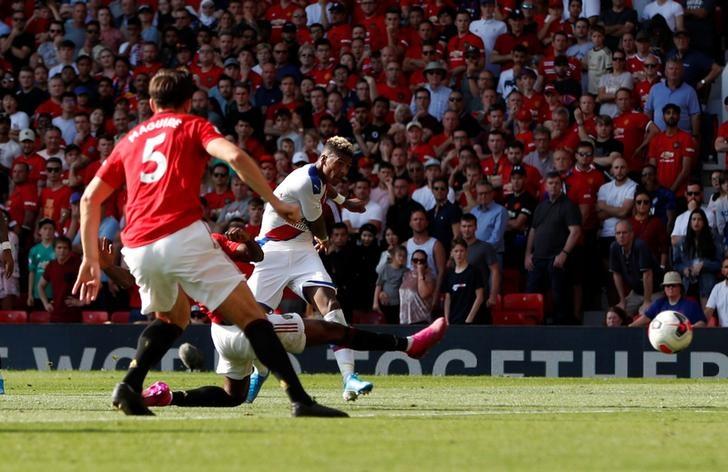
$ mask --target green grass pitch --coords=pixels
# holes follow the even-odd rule
[[[372,394],[346,406],[341,399],[338,375],[302,375],[303,382],[321,403],[344,408],[353,418],[336,420],[290,418],[286,399],[274,380],[266,383],[256,403],[232,409],[157,408],[155,418],[128,418],[110,408],[110,391],[121,376],[121,372],[4,372],[7,394],[0,397],[0,471],[169,471],[266,470],[364,471],[563,470],[728,470],[728,382],[701,380],[569,379],[404,376],[368,377],[376,384]],[[220,383],[218,377],[210,373],[152,373],[149,380],[165,379],[175,389]]]

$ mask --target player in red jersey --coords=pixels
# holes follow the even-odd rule
[[[649,163],[656,166],[658,183],[674,192],[676,196],[682,197],[685,192],[686,183],[690,173],[692,161],[695,157],[696,141],[689,133],[679,129],[680,109],[677,105],[669,103],[663,107],[663,118],[667,127],[665,131],[658,134],[650,141],[648,152]]]
[[[172,392],[164,382],[156,382],[143,392],[144,400],[147,406],[163,406],[172,405],[192,407],[231,407],[240,405],[244,401],[251,402],[258,393],[249,390],[250,374],[258,360],[245,334],[237,326],[231,326],[217,313],[202,308],[212,323],[211,328],[214,344],[219,356],[216,372],[224,376],[224,387],[206,386],[186,391]],[[363,351],[402,351],[414,358],[420,358],[443,337],[448,327],[446,319],[440,318],[414,335],[406,337],[376,333],[317,319],[303,319],[296,313],[278,315],[272,314],[267,315],[282,343],[289,352],[300,353],[304,347],[317,345],[336,344]],[[263,259],[263,250],[241,227],[233,225],[224,235],[215,232],[212,236],[220,245],[223,251],[242,269],[251,261],[258,262]],[[101,266],[110,278],[120,285],[131,285],[135,281],[129,272],[113,264],[112,252],[109,243],[104,243],[101,256]]]
[[[144,380],[150,368],[157,363],[189,324],[190,316],[189,296],[203,303],[237,325],[245,332],[261,362],[279,375],[291,400],[293,416],[348,416],[343,412],[318,405],[304,390],[271,324],[253,298],[243,276],[212,240],[202,220],[202,209],[198,194],[208,154],[227,162],[247,184],[288,221],[300,221],[300,211],[297,207],[281,202],[266,184],[258,168],[250,156],[225,139],[208,121],[189,114],[195,88],[189,72],[178,70],[162,69],[152,78],[149,87],[153,117],[130,131],[120,141],[85,191],[81,203],[81,234],[84,256],[74,290],[85,304],[97,298],[100,286],[98,235],[102,203],[118,188],[126,183],[128,198],[126,208],[127,225],[121,235],[125,260],[139,287],[143,313],[155,312],[156,318],[141,334],[136,354],[123,381],[117,385],[112,395],[113,404],[129,415],[153,415],[142,401],[141,393]]]

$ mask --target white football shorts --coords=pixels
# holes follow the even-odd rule
[[[311,286],[323,286],[336,289],[319,256],[312,246],[301,251],[300,244],[296,250],[266,250],[269,243],[263,246],[264,256],[263,260],[255,264],[255,268],[248,282],[250,288],[256,300],[274,310],[280,304],[284,288],[288,287],[300,297],[304,299],[303,288]]]
[[[232,379],[241,380],[250,375],[253,370],[253,361],[257,359],[253,348],[242,330],[235,325],[229,326],[212,323],[211,328],[211,334],[215,348],[219,356],[216,372]],[[281,315],[273,314],[266,315],[268,319],[273,325],[274,329],[284,348],[288,352],[296,354],[300,353],[305,349],[306,341],[303,319],[297,313],[290,313]]]
[[[157,311],[164,312],[172,308],[178,296],[180,286],[189,297],[203,304],[211,311],[215,310],[241,282],[245,281],[245,277],[212,238],[206,225],[200,220],[183,229],[145,246],[133,248],[123,247],[122,253],[128,266],[138,285],[142,304],[141,311],[146,314]]]

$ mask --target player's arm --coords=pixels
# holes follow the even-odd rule
[[[228,230],[225,234],[226,238],[236,243],[239,243],[235,251],[235,256],[241,260],[253,262],[259,262],[263,260],[264,254],[261,247],[250,236],[243,228],[233,227]]]
[[[270,203],[276,212],[284,218],[292,222],[298,222],[300,219],[300,211],[298,206],[285,203],[280,200],[276,197],[263,176],[259,168],[255,162],[247,153],[230,142],[223,138],[215,138],[208,143],[205,148],[208,153],[228,163],[235,170],[238,175],[252,190],[258,194],[266,201]]]
[[[114,254],[111,241],[106,238],[102,238],[99,242],[99,262],[101,270],[117,285],[122,289],[127,289],[131,287],[136,283],[134,278],[129,270],[114,264]]]

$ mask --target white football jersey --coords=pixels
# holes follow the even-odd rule
[[[297,169],[292,172],[279,184],[274,193],[281,201],[300,205],[303,218],[307,221],[315,221],[323,214],[322,206],[326,193],[326,185],[322,180],[315,165],[309,164]],[[267,245],[289,247],[304,245],[311,246],[313,240],[313,236],[305,221],[295,225],[290,224],[277,213],[268,202],[265,207],[260,232],[257,241],[262,246]]]

